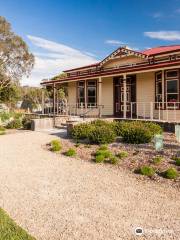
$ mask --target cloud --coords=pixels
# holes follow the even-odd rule
[[[106,40],[105,43],[111,45],[116,46],[119,45],[117,46],[125,44],[124,42],[117,40],[112,40],[114,39],[110,40]]]
[[[156,32],[144,32],[144,35],[151,38],[155,39],[166,40],[171,41],[180,40],[180,31],[158,31]]]
[[[28,39],[30,40],[32,45],[36,47],[39,51],[33,52],[33,53],[35,57],[35,65],[30,77],[29,78],[25,78],[25,76],[22,80],[22,84],[25,85],[35,85],[35,86],[39,85],[42,79],[46,78],[50,78],[66,69],[69,69],[82,66],[85,65],[91,64],[97,62],[97,60],[94,56],[94,55],[88,52],[85,52],[75,49],[63,44],[47,40],[39,37],[28,35]]]
[[[180,14],[180,8],[179,8],[174,11],[179,14]]]
[[[162,18],[164,16],[162,12],[156,12],[152,14],[152,17],[158,19],[158,18]]]

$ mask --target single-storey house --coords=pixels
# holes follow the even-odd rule
[[[122,118],[148,119],[162,121],[180,121],[180,45],[172,45],[170,46],[162,46],[149,49],[142,51],[135,51],[124,47],[120,47],[100,62],[90,65],[63,71],[66,75],[62,78],[54,80],[46,80],[41,83],[44,86],[52,86],[54,89],[54,112],[59,113],[56,98],[55,89],[65,83],[68,88],[68,93],[67,114],[90,116],[98,116]]]

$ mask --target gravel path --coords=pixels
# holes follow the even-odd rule
[[[106,165],[96,165],[89,162],[67,158],[44,150],[42,146],[55,137],[47,133],[33,132],[21,132],[19,133],[0,136],[0,206],[6,210],[16,222],[26,229],[39,240],[117,240],[121,239],[125,240],[134,239],[173,239],[178,240],[180,235],[180,206],[180,195],[177,189],[149,181],[139,181],[131,174]],[[136,226],[144,227],[145,237],[135,237],[133,231]]]

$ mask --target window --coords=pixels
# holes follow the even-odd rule
[[[160,102],[162,102],[162,73],[160,72],[158,73],[156,73],[156,97],[155,101],[159,103]]]
[[[78,107],[84,107],[85,105],[85,103],[87,103],[87,107],[96,106],[97,102],[97,81],[95,80],[90,80],[86,82],[85,81],[81,81],[77,82],[77,97]]]
[[[88,107],[95,106],[96,106],[96,95],[97,87],[96,80],[90,80],[88,81],[87,82],[87,101]]]
[[[77,96],[78,106],[84,106],[85,102],[85,82],[83,81],[79,81],[77,87]]]
[[[178,70],[173,70],[171,71],[166,71],[166,97],[167,107],[170,108],[178,107],[179,97],[179,77]],[[176,103],[178,104],[175,104]]]

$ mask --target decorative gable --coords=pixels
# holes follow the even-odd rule
[[[148,59],[148,56],[146,54],[132,50],[125,47],[120,47],[107,57],[103,60],[100,62],[100,66],[102,66],[109,61],[115,60],[118,59],[133,57],[144,59]]]

